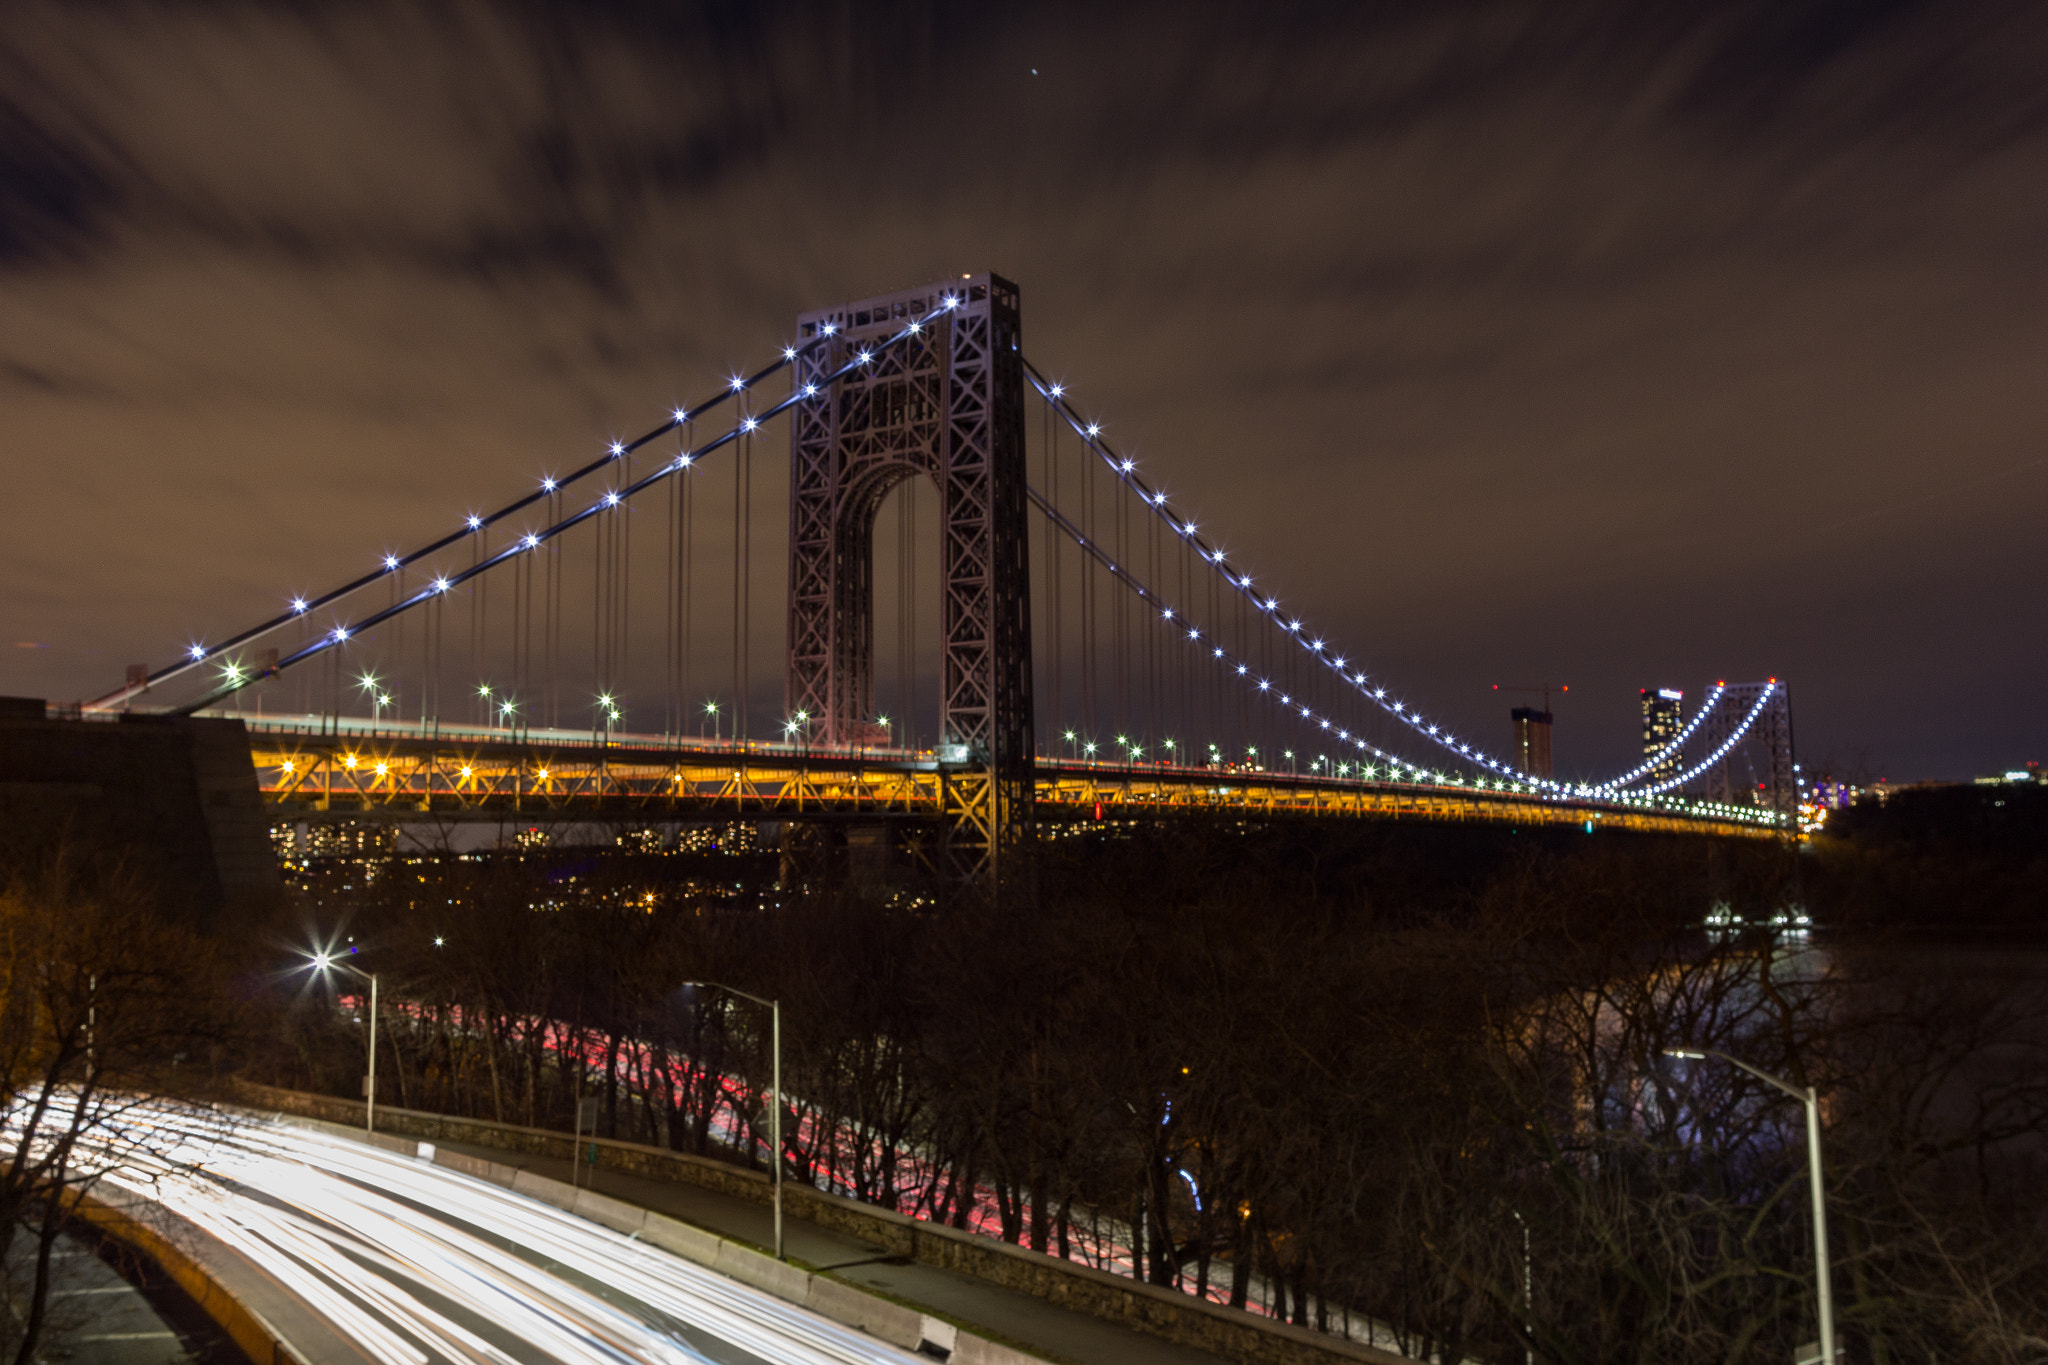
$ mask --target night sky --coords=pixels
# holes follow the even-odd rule
[[[1634,750],[1637,687],[1787,677],[1808,773],[1958,778],[2048,756],[2042,632],[2048,517],[2048,6],[1771,1],[1740,5],[885,5],[15,4],[0,8],[0,457],[8,479],[0,562],[0,692],[72,700],[345,577],[647,427],[784,343],[798,310],[986,268],[1021,284],[1027,350],[1268,588],[1404,694],[1501,750],[1508,704],[1489,685],[1557,681],[1559,774],[1611,772]],[[771,673],[783,624],[756,612]]]

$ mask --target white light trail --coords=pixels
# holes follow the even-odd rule
[[[311,1129],[154,1103],[136,1106],[93,1132],[87,1159],[104,1165],[106,1183],[160,1202],[241,1253],[381,1365],[530,1365],[538,1359],[569,1365],[695,1365],[707,1358],[687,1338],[662,1324],[679,1322],[760,1358],[795,1365],[911,1365],[917,1357],[682,1259],[519,1194],[437,1165]],[[498,1343],[510,1338],[523,1346],[515,1355]]]

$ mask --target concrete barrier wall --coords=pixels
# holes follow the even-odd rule
[[[494,1183],[657,1247],[782,1300],[910,1351],[943,1352],[964,1365],[1045,1365],[1039,1357],[978,1336],[847,1283],[803,1270],[749,1245],[721,1237],[661,1213],[512,1166],[434,1147],[432,1143],[381,1133],[369,1139],[381,1147]],[[279,1110],[280,1117],[359,1140],[367,1137],[355,1126]],[[384,1110],[395,1118],[409,1112]]]
[[[796,1184],[784,1184],[785,1212],[919,1262],[945,1268],[1247,1365],[1331,1365],[1335,1362],[1412,1365],[1402,1356],[1235,1310],[1187,1295]],[[695,1185],[761,1203],[771,1202],[771,1183],[765,1173],[651,1146],[609,1139],[583,1139],[598,1151],[596,1166],[659,1180]],[[573,1138],[559,1132],[379,1106],[378,1124],[422,1140],[460,1142],[564,1161],[571,1159]],[[360,1137],[363,1103],[245,1084],[245,1101],[253,1107],[354,1128]],[[742,1246],[643,1210],[642,1238],[742,1279],[703,1251],[702,1238],[739,1251]],[[438,1151],[434,1160],[567,1208],[572,1206],[541,1192],[548,1187],[568,1192],[570,1186],[496,1164]],[[675,1226],[673,1246],[656,1238],[653,1219]],[[633,1215],[608,1209],[616,1200],[589,1206],[624,1219]],[[493,1173],[470,1169],[463,1162],[495,1168]]]
[[[88,1224],[155,1263],[234,1343],[254,1365],[304,1365],[300,1357],[260,1313],[236,1297],[196,1259],[143,1217],[141,1200],[116,1200],[88,1194],[77,1195],[69,1211],[71,1217]]]

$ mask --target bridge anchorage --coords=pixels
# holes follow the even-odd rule
[[[86,721],[148,711],[237,719],[248,731],[259,786],[284,823],[317,818],[599,818],[661,823],[741,819],[794,824],[800,849],[858,827],[922,831],[906,841],[929,870],[984,895],[1011,883],[1029,841],[1066,822],[1190,813],[1489,821],[1778,837],[1795,835],[1797,790],[1785,683],[1715,684],[1667,745],[1630,770],[1593,782],[1525,772],[1423,712],[1286,606],[1023,353],[1017,287],[988,272],[802,314],[781,355],[588,460],[450,528],[324,593],[288,596],[272,616],[216,642],[193,641],[173,663],[131,670],[128,684],[81,707]],[[877,714],[877,521],[897,488],[937,490],[939,690],[936,720]],[[770,736],[750,717],[751,454],[767,425],[789,418],[790,490],[785,546],[763,532],[764,559],[786,555],[788,590],[783,710]],[[692,604],[712,607],[703,560],[727,545],[699,533],[710,481],[731,480],[731,633],[697,629]],[[915,660],[906,661],[905,499],[898,498],[898,701],[915,692]]]

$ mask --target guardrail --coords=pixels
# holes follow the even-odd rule
[[[886,1253],[956,1272],[1246,1365],[1412,1365],[1408,1359],[1370,1346],[1262,1318],[1201,1299],[803,1186],[784,1184],[785,1209],[791,1215],[883,1248]],[[763,1204],[771,1200],[767,1174],[684,1153],[617,1139],[580,1139],[597,1152],[596,1166],[658,1180],[689,1184]],[[416,1139],[466,1143],[564,1161],[575,1160],[579,1139],[555,1131],[379,1106],[379,1125]],[[715,1256],[732,1257],[741,1245],[642,1209],[497,1163],[494,1173],[470,1172],[542,1198],[550,1188],[563,1198],[591,1200],[587,1207],[559,1204],[602,1223],[607,1216],[656,1220],[684,1229],[667,1248],[732,1275]],[[363,1103],[244,1083],[245,1104],[361,1131]],[[787,1294],[773,1287],[780,1277],[804,1274],[766,1256],[758,1287],[800,1303],[794,1278]],[[435,1159],[455,1166],[460,1154],[436,1152]]]

